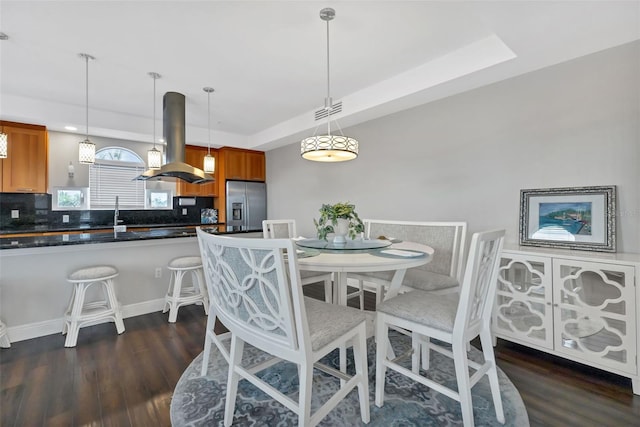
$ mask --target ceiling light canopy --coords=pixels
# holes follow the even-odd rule
[[[88,64],[90,60],[94,60],[94,57],[85,53],[80,53],[79,56],[85,60],[86,68],[86,138],[79,143],[79,162],[83,164],[91,164],[95,163],[95,156],[96,148],[94,143],[89,140],[89,109],[88,102],[89,68]]]
[[[148,74],[153,80],[153,148],[147,152],[148,162],[148,168],[154,170],[160,169],[162,164],[162,153],[157,149],[155,144],[156,140],[156,80],[161,77],[160,74],[153,72],[149,72]]]
[[[330,67],[329,44],[329,21],[333,20],[335,16],[335,10],[331,8],[325,8],[320,11],[320,18],[327,23],[327,96],[325,99],[325,108],[327,111],[327,133],[324,135],[316,135],[306,138],[301,141],[301,154],[304,159],[323,162],[338,162],[352,160],[356,158],[358,154],[359,144],[357,140],[343,135],[336,120],[336,125],[342,135],[331,135],[331,116],[333,107],[330,92]]]

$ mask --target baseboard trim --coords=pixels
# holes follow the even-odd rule
[[[21,325],[7,328],[7,332],[10,342],[17,342],[30,339],[37,338],[49,335],[62,333],[64,318],[60,317],[55,319],[39,322]],[[122,314],[124,319],[137,316],[151,313],[163,310],[164,306],[164,298],[122,306]]]

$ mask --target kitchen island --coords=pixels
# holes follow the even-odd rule
[[[44,235],[0,238],[0,265],[0,317],[7,326],[10,340],[14,342],[52,334],[60,334],[60,344],[65,344],[62,333],[63,317],[73,289],[66,279],[70,273],[80,268],[95,265],[114,265],[120,273],[115,282],[116,293],[121,305],[126,328],[126,318],[162,310],[170,276],[167,266],[170,260],[179,256],[199,255],[199,249],[194,227],[172,227],[120,233],[100,232]],[[240,237],[261,237],[263,232],[228,232],[223,226],[217,227],[205,226],[212,232]]]
[[[110,242],[119,242],[187,237],[192,237],[196,235],[196,226],[162,227],[144,227],[136,226],[118,232],[107,229],[95,229],[58,231],[54,232],[32,232],[20,234],[13,234],[7,237],[0,236],[0,250],[9,249],[60,246],[83,244],[98,244]],[[254,231],[238,231],[233,228],[222,225],[208,225],[202,227],[203,230],[214,234],[226,234],[241,235],[250,233],[254,236],[256,232],[262,237],[262,232],[258,230]]]

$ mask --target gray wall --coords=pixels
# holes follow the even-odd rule
[[[618,194],[617,219],[618,252],[640,252],[639,120],[640,114],[640,43],[635,42],[541,70],[349,128],[345,133],[360,140],[360,156],[354,161],[336,164],[321,164],[300,159],[298,141],[267,153],[268,218],[296,218],[299,235],[315,236],[314,222],[321,204],[348,201],[355,203],[361,218],[423,220],[466,220],[469,224],[469,233],[495,227],[507,228],[507,242],[518,243],[519,193],[520,189],[606,185],[617,185]]]

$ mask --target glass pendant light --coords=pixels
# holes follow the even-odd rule
[[[153,141],[153,148],[147,152],[148,158],[148,168],[156,170],[161,168],[162,162],[162,153],[157,149],[155,144],[156,140],[156,80],[160,78],[160,74],[153,72],[149,72],[148,75],[153,78]]]
[[[89,140],[89,122],[88,115],[89,117],[88,94],[89,91],[88,86],[88,75],[89,77],[88,66],[89,60],[93,60],[96,58],[86,53],[80,53],[79,56],[85,60],[86,66],[86,139],[79,143],[79,162],[83,164],[91,164],[95,163],[95,154],[96,148],[94,143]]]
[[[210,150],[211,141],[210,110],[210,96],[214,89],[210,87],[204,87],[203,90],[207,93],[208,99],[208,151],[204,158],[204,162],[203,167],[204,172],[211,174],[215,172],[215,158],[211,155]]]
[[[301,141],[301,156],[308,160],[326,162],[336,162],[352,160],[356,158],[358,154],[359,143],[356,139],[341,135],[331,135],[331,116],[333,107],[330,92],[329,32],[329,21],[333,20],[335,16],[335,10],[331,8],[325,8],[320,11],[320,18],[327,23],[327,96],[325,100],[325,109],[327,112],[327,133],[324,135],[316,135],[306,138]],[[339,131],[340,129],[336,121]]]

